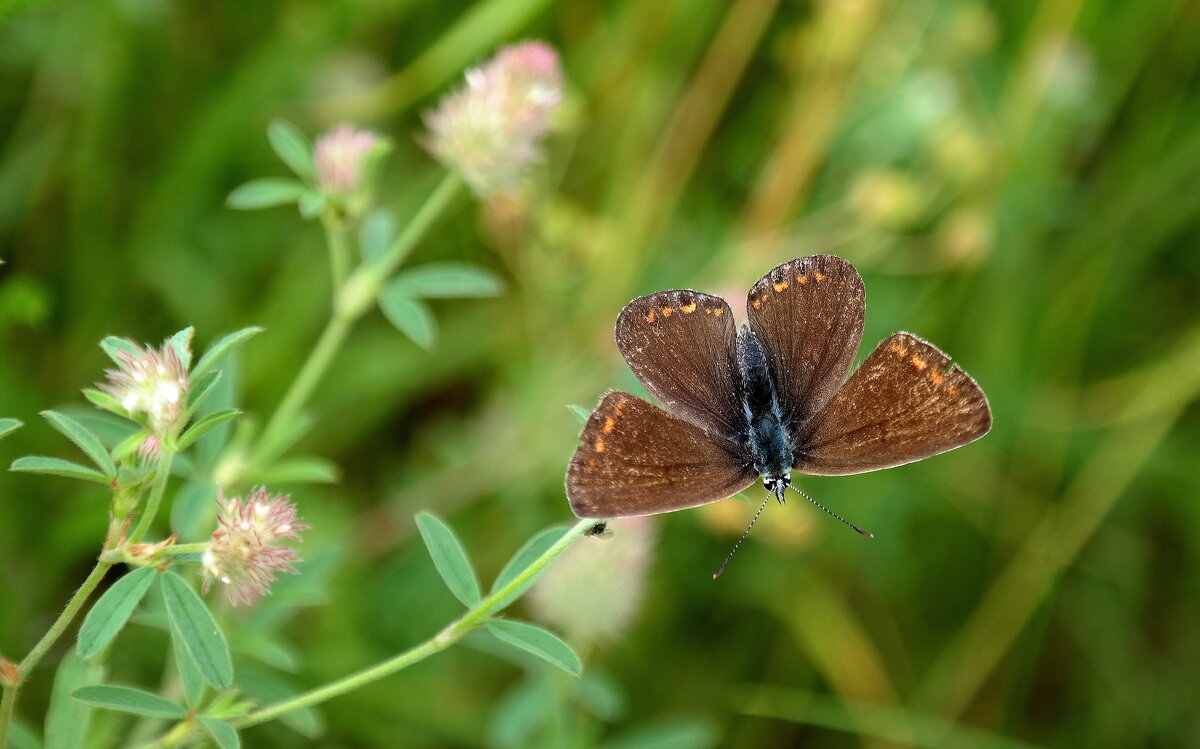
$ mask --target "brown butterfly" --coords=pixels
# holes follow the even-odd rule
[[[664,291],[633,300],[618,315],[615,333],[618,348],[641,383],[667,410],[625,392],[608,392],[588,419],[565,478],[571,510],[584,519],[647,515],[703,505],[738,493],[760,478],[770,495],[782,502],[793,471],[815,475],[847,475],[893,467],[929,457],[976,440],[990,430],[992,419],[987,399],[975,381],[933,345],[907,332],[896,333],[882,341],[847,381],[847,374],[862,337],[865,313],[863,281],[851,263],[831,255],[813,255],[782,264],[760,279],[748,293],[748,324],[737,330],[729,305],[721,298],[689,290]]]

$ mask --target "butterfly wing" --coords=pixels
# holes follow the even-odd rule
[[[955,365],[948,368],[950,358],[928,342],[903,331],[887,338],[872,352],[826,407],[801,429],[795,440],[799,448],[794,468],[803,473],[819,475],[848,475],[897,466],[935,455],[973,441],[989,432],[993,418],[985,395],[972,378]]]
[[[862,280],[852,264],[836,256],[814,255],[797,259],[776,267],[757,282],[749,292],[747,310],[750,325],[766,354],[785,428],[793,431],[821,410],[843,384],[861,340],[865,314],[865,292]]]
[[[730,438],[746,433],[746,421],[740,398],[741,379],[736,359],[736,331],[729,305],[721,298],[688,290],[672,290],[638,298],[628,304],[618,316],[615,334],[617,345],[633,372],[650,393],[672,413],[715,434]]]
[[[566,479],[566,489],[571,508],[580,517],[612,517],[645,515],[698,506],[731,496],[750,485],[758,476],[737,453],[735,444],[672,415],[638,397],[622,392],[609,392],[591,415],[580,436],[582,442],[571,460]]]

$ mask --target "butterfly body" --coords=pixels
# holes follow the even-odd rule
[[[783,422],[783,418],[767,360],[757,337],[745,324],[737,334],[737,361],[742,384],[742,402],[747,424],[747,433],[743,436],[747,449],[746,462],[762,479],[765,487],[782,502],[783,493],[790,483],[790,470],[793,463],[794,452],[789,433]]]
[[[737,330],[730,307],[723,299],[691,290],[664,291],[635,299],[619,313],[615,332],[617,346],[637,378],[664,408],[624,392],[608,392],[586,422],[565,479],[570,507],[578,516],[601,518],[652,514],[701,505],[731,496],[758,480],[781,501],[794,472],[816,475],[847,475],[897,466],[958,447],[982,436],[991,428],[991,413],[986,398],[974,381],[935,346],[909,333],[896,333],[882,341],[848,380],[849,369],[861,340],[865,316],[865,288],[853,265],[835,256],[813,254],[775,267],[749,290],[746,309],[748,324]]]

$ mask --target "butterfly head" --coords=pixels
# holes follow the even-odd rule
[[[786,490],[790,485],[790,475],[786,472],[776,475],[763,475],[762,480],[764,486],[769,493],[775,496],[780,504],[784,504],[784,497]]]

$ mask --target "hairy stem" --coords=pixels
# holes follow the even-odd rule
[[[137,526],[129,539],[129,543],[138,543],[144,537],[155,517],[161,504],[169,477],[171,464],[174,456],[173,451],[164,447],[160,455],[156,466],[154,479],[146,506],[143,510]]]
[[[391,675],[453,645],[494,618],[508,597],[539,574],[577,539],[601,520],[585,518],[563,534],[558,541],[507,584],[481,601],[430,639],[387,660],[279,703],[257,710],[230,722],[237,728],[244,728],[264,723],[290,711],[311,706],[352,691]],[[189,738],[185,735],[176,742],[164,743],[167,738],[177,735],[174,729],[151,746],[158,747],[175,746]]]

